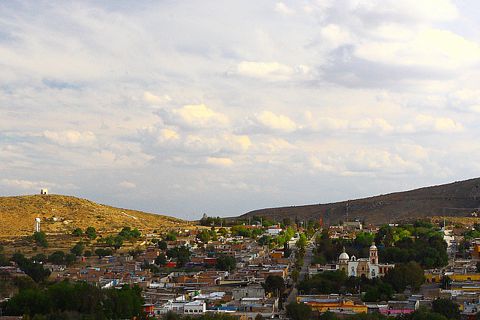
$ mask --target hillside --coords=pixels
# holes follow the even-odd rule
[[[91,225],[101,232],[111,232],[119,230],[125,226],[135,227],[141,230],[161,231],[173,227],[181,227],[189,223],[175,218],[132,210],[123,209],[95,203],[91,201],[70,196],[56,195],[30,195],[27,196],[0,197],[0,236],[5,238],[33,234],[35,217],[41,218],[41,230],[50,233],[63,233],[70,232],[78,227],[84,229]]]
[[[466,216],[480,207],[480,178],[473,179],[435,186],[360,199],[332,203],[287,207],[269,208],[252,211],[240,216],[240,218],[247,218],[255,215],[272,218],[279,221],[287,217],[291,219],[318,219],[323,218],[324,223],[335,223],[346,218],[346,210],[348,202],[348,219],[359,218],[371,223],[385,223],[431,216]]]

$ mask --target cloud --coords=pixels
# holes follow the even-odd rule
[[[252,145],[252,143],[248,135],[238,135],[228,134],[224,136],[225,141],[228,143],[232,145],[237,146],[243,151],[247,151]]]
[[[129,189],[133,189],[137,187],[135,183],[128,181],[123,181],[119,183],[119,186],[122,188]]]
[[[172,100],[170,96],[166,95],[160,96],[154,95],[153,93],[146,91],[143,94],[143,99],[148,103],[153,104],[160,105],[166,102],[168,102]]]
[[[440,132],[457,132],[463,130],[462,124],[458,123],[454,120],[450,118],[442,117],[436,117],[429,115],[424,114],[420,114],[415,117],[415,124],[417,128],[422,129],[428,130],[432,130]]]
[[[228,167],[232,166],[234,163],[232,159],[223,157],[208,157],[206,160],[207,163],[211,165],[217,166]]]
[[[352,35],[349,30],[342,27],[336,24],[328,24],[319,31],[321,35],[323,40],[329,43],[331,47],[336,48],[343,45],[351,43],[353,40]]]
[[[43,132],[43,136],[47,139],[51,141],[60,145],[69,146],[89,146],[96,142],[96,137],[94,133],[90,131],[84,131],[82,132],[74,130],[56,131],[51,131],[47,130]]]
[[[458,17],[458,11],[455,5],[449,0],[425,0],[420,2],[413,0],[396,1],[394,0],[375,0],[363,1],[349,0],[347,6],[347,8],[355,12],[366,19],[370,16],[370,19],[380,18],[408,22],[440,22],[451,21]]]
[[[292,9],[285,4],[286,3],[281,2],[277,2],[275,5],[275,11],[285,15],[291,15],[295,13],[295,10]]]
[[[159,114],[165,122],[174,125],[193,128],[206,128],[227,126],[230,122],[228,116],[222,113],[215,111],[203,104],[199,104],[197,105],[186,105],[177,109],[164,109]]]
[[[167,142],[179,140],[180,138],[179,134],[175,130],[168,128],[163,128],[165,129],[161,129],[159,136],[157,138],[158,143],[162,143]]]
[[[300,76],[308,74],[310,72],[310,68],[305,65],[300,65],[293,67],[277,62],[267,62],[245,61],[241,61],[237,66],[237,74],[247,77],[269,80],[275,81],[288,80],[296,76]]]
[[[30,190],[30,191],[35,190],[39,192],[41,188],[51,188],[57,186],[55,183],[43,181],[36,181],[17,179],[5,179],[5,178],[0,180],[0,183],[5,186],[11,188],[19,189]]]
[[[216,3],[176,2],[147,2],[137,5],[127,2],[63,2],[53,7],[39,1],[27,6],[14,2],[0,4],[0,55],[4,62],[0,76],[0,172],[6,172],[0,185],[0,193],[24,191],[20,184],[35,191],[51,180],[61,192],[74,180],[81,195],[111,204],[189,217],[206,212],[210,215],[232,215],[260,207],[336,200],[461,179],[478,175],[478,149],[480,98],[476,84],[480,82],[478,32],[480,25],[475,15],[480,5],[474,1],[460,3],[446,0],[368,0],[276,1],[260,4],[234,1]],[[134,170],[136,189],[125,199],[127,176]],[[161,184],[157,181],[175,181],[175,185]]]
[[[361,59],[392,65],[409,66],[420,66],[443,69],[455,70],[462,67],[467,67],[480,62],[480,46],[476,43],[468,40],[459,35],[449,31],[430,28],[427,28],[417,33],[412,34],[411,38],[401,41],[386,41],[381,42],[377,41],[366,42],[355,47],[354,54]]]
[[[274,130],[289,132],[294,131],[297,127],[296,123],[288,117],[284,115],[278,115],[270,111],[264,111],[256,115],[256,121],[262,126],[269,129]]]

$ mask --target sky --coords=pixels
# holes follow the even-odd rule
[[[476,0],[395,0],[195,1],[4,1],[0,2],[0,195],[34,194],[47,187],[51,193],[72,195],[111,205],[194,219],[202,215],[233,216],[258,208],[332,202],[472,178],[480,176],[480,3]]]

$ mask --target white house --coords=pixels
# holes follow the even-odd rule
[[[195,315],[202,314],[206,312],[206,306],[205,302],[201,301],[194,301],[184,304],[183,310],[184,312],[183,313],[187,315]]]
[[[267,233],[270,235],[276,235],[281,234],[279,233],[283,230],[282,229],[279,225],[272,225],[274,226],[271,226],[267,229]]]

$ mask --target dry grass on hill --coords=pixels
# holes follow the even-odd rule
[[[0,197],[0,238],[8,238],[31,235],[34,229],[34,221],[36,217],[41,218],[41,228],[48,234],[62,234],[69,233],[78,227],[84,229],[90,226],[95,227],[98,232],[115,232],[126,226],[139,229],[145,232],[156,230],[160,232],[167,229],[188,226],[189,222],[166,216],[112,207],[95,203],[91,201],[70,196],[56,195],[31,195],[26,196]]]

